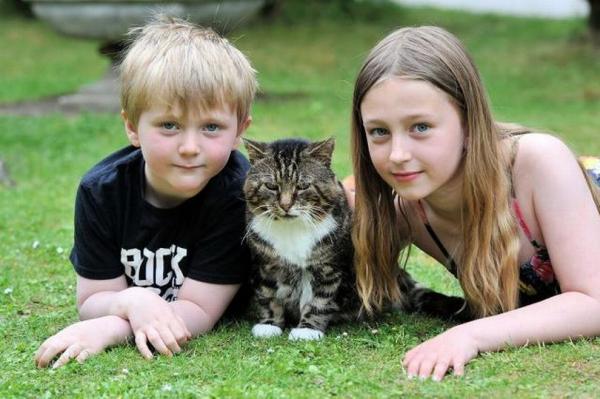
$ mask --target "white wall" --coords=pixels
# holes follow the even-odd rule
[[[587,0],[393,0],[400,4],[409,5],[434,6],[443,8],[458,9],[463,9],[473,12],[494,13],[551,18],[562,18],[588,16],[589,10],[589,5]]]

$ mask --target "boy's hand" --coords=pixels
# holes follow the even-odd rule
[[[89,357],[101,352],[106,348],[125,340],[130,333],[130,329],[127,321],[115,316],[106,316],[104,317],[81,321],[69,326],[45,340],[36,353],[35,358],[35,362],[38,367],[47,367],[53,359],[60,354],[60,356],[54,363],[52,367],[57,368],[65,364],[74,359],[81,363]]]
[[[132,287],[120,293],[125,308],[126,316],[130,323],[134,335],[137,348],[144,357],[150,360],[153,356],[148,344],[149,342],[160,354],[170,356],[181,351],[180,345],[184,344],[191,338],[191,334],[182,319],[176,314],[165,300],[151,291],[137,287]]]

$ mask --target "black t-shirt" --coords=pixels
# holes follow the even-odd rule
[[[144,162],[140,149],[130,146],[112,154],[91,169],[83,178],[78,189],[75,207],[75,230],[74,245],[70,258],[77,273],[84,278],[95,279],[111,279],[125,274],[129,286],[148,287],[168,301],[175,300],[185,276],[201,282],[220,284],[236,284],[245,282],[250,268],[250,258],[248,248],[243,242],[245,231],[245,204],[242,190],[243,182],[249,166],[247,161],[238,151],[233,151],[225,168],[217,175],[213,177],[201,192],[176,207],[168,209],[159,209],[145,201],[143,196],[145,185]]]

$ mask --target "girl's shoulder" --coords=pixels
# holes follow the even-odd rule
[[[515,162],[519,162],[528,165],[537,165],[547,160],[552,161],[552,157],[558,156],[562,158],[565,157],[575,160],[574,155],[565,143],[560,138],[550,134],[544,133],[530,133],[513,137],[510,139],[516,141],[517,149]]]
[[[580,173],[576,157],[566,144],[559,137],[544,133],[530,133],[523,135],[514,137],[512,144],[507,139],[507,145],[511,146],[515,145],[512,169],[512,178],[515,190],[517,193],[524,190],[528,191],[545,182],[558,174],[567,173]]]

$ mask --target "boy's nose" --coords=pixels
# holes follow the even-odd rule
[[[182,135],[182,140],[179,146],[179,152],[181,155],[185,155],[189,156],[198,154],[200,150],[198,141],[196,133],[191,132],[184,132]]]

